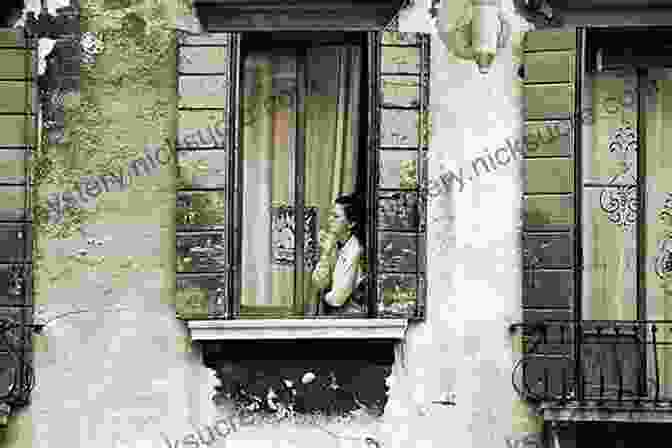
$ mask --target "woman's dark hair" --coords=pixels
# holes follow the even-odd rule
[[[339,196],[334,202],[343,206],[346,219],[353,225],[352,231],[362,245],[364,244],[365,228],[365,217],[363,201],[360,195],[356,193]]]
[[[23,11],[25,7],[24,0],[2,0],[0,3],[0,28],[5,28],[13,26],[16,19],[15,15]]]

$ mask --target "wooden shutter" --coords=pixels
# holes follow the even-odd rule
[[[9,319],[16,327],[6,333],[8,341],[0,345],[0,425],[6,424],[6,414],[10,412],[12,407],[26,402],[30,392],[30,382],[27,378],[32,374],[28,365],[20,360],[30,361],[32,346],[30,327],[33,313],[31,263],[32,259],[31,187],[29,160],[37,142],[37,40],[25,38],[23,29],[0,29],[0,242],[0,318],[4,326]]]
[[[178,170],[176,225],[177,256],[176,313],[181,319],[203,319],[208,317],[231,318],[233,314],[231,300],[234,280],[233,275],[237,225],[234,208],[235,180],[235,154],[237,150],[237,85],[239,69],[240,33],[220,33],[178,37],[178,66],[177,78],[178,98],[178,121],[176,147]]]
[[[372,295],[371,314],[386,317],[423,318],[425,309],[426,245],[426,224],[425,215],[427,172],[427,154],[430,134],[429,97],[430,69],[430,36],[426,34],[386,31],[371,34],[374,43],[369,47],[376,49],[371,56],[370,67],[376,67],[377,78],[373,80],[374,90],[381,93],[372,99],[372,108],[375,112],[373,129],[380,129],[380,135],[373,137],[370,149],[370,166],[377,167],[369,178],[369,204],[374,204],[368,235],[376,235],[369,242],[368,260],[371,273],[370,290],[377,293]],[[378,284],[372,284],[375,277]]]
[[[527,33],[524,42],[524,69],[525,121],[527,142],[524,160],[524,212],[522,237],[523,261],[523,317],[526,323],[554,319],[570,319],[574,302],[575,286],[574,234],[575,222],[575,186],[574,165],[576,154],[574,139],[576,124],[575,118],[576,64],[576,35],[574,31],[542,30]],[[526,381],[532,392],[561,394],[564,374],[571,372],[570,351],[571,345],[567,343],[561,346],[541,345],[537,351],[539,355],[530,357],[525,364]],[[559,327],[555,326],[548,336],[556,341],[560,340]],[[552,352],[556,357],[545,357]]]

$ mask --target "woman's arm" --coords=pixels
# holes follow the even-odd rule
[[[342,269],[337,268],[334,270],[332,290],[325,296],[325,301],[330,305],[336,307],[342,306],[352,294],[358,274],[359,263],[363,250],[360,244],[356,242],[356,246],[346,254],[343,255],[347,257],[344,261]]]
[[[330,283],[331,277],[331,273],[333,269],[332,263],[330,263],[328,257],[322,257],[319,261],[315,269],[312,274],[312,279],[314,283],[318,289],[323,289],[328,287]]]
[[[335,245],[335,239],[332,235],[321,229],[319,236],[320,242],[319,242],[322,253],[318,263],[312,274],[312,280],[319,289],[327,288],[331,283],[332,273],[334,269],[336,260]]]

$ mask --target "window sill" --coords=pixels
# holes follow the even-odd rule
[[[407,319],[253,319],[247,320],[194,320],[188,321],[188,327],[190,331],[191,340],[209,341],[220,340],[284,340],[317,339],[373,339],[400,340],[404,338],[407,325]]]
[[[562,405],[550,403],[542,404],[539,411],[546,421],[571,422],[608,422],[653,423],[672,423],[672,407],[669,402],[656,404],[652,403],[644,403],[637,405],[630,403],[600,405],[595,402],[588,402],[581,404],[574,402]]]

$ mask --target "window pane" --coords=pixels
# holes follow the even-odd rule
[[[187,226],[188,229],[207,228],[211,226],[223,226],[225,223],[225,193],[221,191],[201,192],[189,192],[177,191],[177,198],[176,223],[178,230],[183,229]]]
[[[218,232],[214,233],[177,233],[177,272],[213,272],[226,270],[226,241],[224,232]]]
[[[297,64],[295,52],[291,50],[270,53],[250,52],[244,61],[242,108],[242,169],[243,173],[241,307],[277,306],[292,307],[295,295],[295,279],[296,221],[295,217],[296,141],[295,117]]]
[[[178,160],[178,188],[221,188],[226,186],[227,176],[226,162],[227,162],[226,152],[215,150],[201,150],[193,151],[177,150]]]

